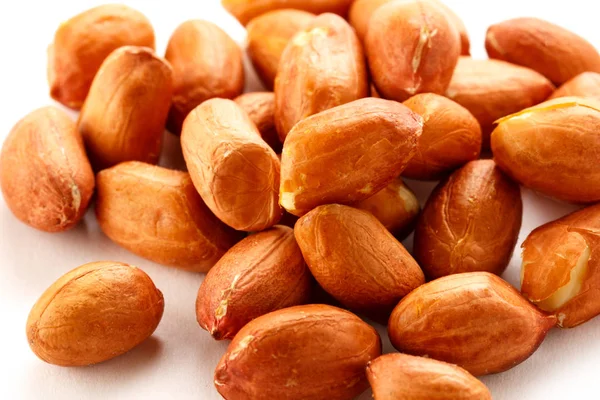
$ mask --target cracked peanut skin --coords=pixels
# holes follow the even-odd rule
[[[102,63],[110,53],[120,47],[130,45],[148,47],[154,49],[155,43],[154,31],[148,19],[140,12],[124,5],[110,4],[93,8],[76,15],[60,25],[55,33],[54,40],[48,49],[48,65],[47,72],[50,89],[50,96],[57,101],[70,108],[79,109],[86,98],[93,80]]]
[[[348,20],[355,30],[360,40],[364,41],[367,32],[370,19],[374,12],[381,6],[395,0],[355,0],[350,8]],[[441,10],[445,12],[452,23],[456,27],[459,32],[461,41],[461,55],[470,55],[470,39],[464,23],[458,15],[443,2],[436,0],[428,0],[435,2]]]
[[[400,399],[421,400],[492,400],[491,394],[485,385],[463,369],[455,365],[427,358],[397,353],[379,356],[367,366],[367,376],[373,391],[373,400],[396,400]]]
[[[508,265],[518,238],[522,217],[522,201],[519,185],[514,182],[499,169],[492,160],[476,160],[469,163],[438,184],[430,196],[417,223],[414,239],[413,255],[429,279],[434,279],[448,275],[466,272],[485,271],[500,275]]]
[[[485,272],[472,272],[452,275],[437,279],[419,287],[401,300],[392,313],[388,326],[388,333],[393,346],[401,352],[413,355],[424,356],[458,365],[476,376],[506,371],[527,359],[539,346],[548,332],[556,323],[556,317],[544,313],[523,297],[516,289],[496,275]]]
[[[592,203],[600,200],[600,170],[597,166],[600,162],[600,101],[591,98],[563,97],[542,103],[501,119],[491,136],[491,145],[495,162],[504,172],[523,185],[552,197],[575,203]]]
[[[417,149],[417,142],[422,130],[422,118],[403,105],[394,101],[372,98],[366,98],[327,110],[300,121],[292,130],[286,139],[283,148],[281,166],[280,203],[288,212],[300,216],[320,205],[335,203],[348,204],[363,200],[383,189],[401,173]]]
[[[229,400],[264,399],[313,400],[351,400],[368,388],[365,372],[366,365],[381,354],[381,340],[376,330],[348,311],[325,305],[306,305],[283,309],[262,316],[250,322],[236,335],[215,371],[215,385],[220,394]]]
[[[342,17],[346,16],[351,5],[354,0],[222,0],[221,2],[224,8],[228,11],[244,26],[253,19],[268,12],[283,9],[292,9],[305,11],[315,14],[332,13],[340,15]]]
[[[297,33],[288,43],[281,57],[274,86],[276,114],[275,122],[280,139],[283,143],[290,131],[299,121],[325,110],[369,96],[368,74],[362,46],[351,26],[342,18],[333,14],[322,14],[314,19],[305,29]]]
[[[482,141],[481,129],[477,120],[468,110],[455,102],[445,97],[431,93],[424,93],[412,97],[403,103],[413,111],[421,116],[424,122],[422,135],[419,140],[416,154],[409,162],[402,175],[407,178],[424,180],[437,180],[470,161],[478,159],[481,151]]]
[[[485,45],[489,57],[506,61],[527,67],[539,72],[556,84],[561,84],[581,73],[587,71],[600,72],[600,55],[593,45],[578,35],[559,26],[537,18],[515,18],[490,26],[487,31]]]
[[[225,32],[215,24],[202,20],[188,20],[177,27],[169,40],[164,58],[171,64],[173,71],[173,97],[167,121],[167,129],[174,134],[179,135],[186,116],[196,107],[206,100],[217,97],[231,99],[243,93],[245,78],[241,51],[236,42]]]
[[[60,232],[74,227],[84,215],[94,191],[95,181],[94,175],[84,149],[83,143],[75,124],[65,112],[55,107],[45,107],[36,110],[24,117],[14,126],[4,142],[0,156],[0,185],[4,199],[12,213],[21,221],[37,229],[49,232]]]
[[[347,206],[333,204],[320,206],[299,219],[294,228],[296,239],[311,272],[322,288],[347,307],[372,314],[377,317],[388,315],[400,299],[425,282],[423,273],[419,266],[403,246],[371,213]]]
[[[186,164],[193,182],[204,202],[219,219],[236,230],[247,231],[261,231],[274,225],[281,219],[282,211],[278,203],[278,189],[280,173],[280,162],[276,154],[261,137],[260,133],[246,112],[232,100],[214,98],[206,101],[192,111],[185,120],[181,137],[182,149]]]
[[[449,85],[460,54],[460,34],[446,14],[433,3],[422,0],[408,0],[388,3],[378,8],[371,17],[365,41],[365,48],[373,81],[382,98],[403,101],[416,94],[427,92],[443,94]]]
[[[95,77],[79,117],[78,129],[82,136],[93,167],[97,170],[104,169],[125,161],[141,161],[153,164],[157,163],[162,149],[162,141],[167,115],[171,102],[173,85],[172,76],[172,69],[168,62],[157,56],[151,48],[131,46],[125,46],[116,50],[106,58]]]
[[[282,144],[278,136],[275,124],[275,97],[273,92],[250,92],[237,97],[234,100],[248,115],[257,128],[262,138],[276,153],[280,153],[282,148]]]
[[[488,149],[490,145],[490,135],[494,128],[494,123],[500,118],[515,113],[544,101],[549,97],[555,88],[553,84],[544,76],[533,70],[498,60],[476,60],[469,57],[460,57],[455,69],[449,86],[444,95],[464,107],[472,113],[480,124],[482,131],[483,148]]]
[[[197,192],[188,173],[164,168],[144,163],[134,161],[122,163],[97,174],[97,195],[95,205],[96,218],[101,229],[111,240],[135,254],[161,264],[198,272],[206,272],[220,259],[223,254],[241,238],[240,234],[224,224],[208,209]]]
[[[199,289],[196,302],[196,316],[201,327],[206,330],[217,340],[232,339],[245,324],[260,316],[279,309],[307,303],[311,292],[312,279],[295,239],[293,230],[289,227],[277,225],[265,231],[248,236],[229,250],[206,276]]]
[[[592,97],[600,101],[600,73],[594,72],[584,72],[574,77],[556,89],[548,99],[549,100],[561,97],[568,97],[572,96],[583,97]]]
[[[280,59],[288,43],[296,33],[303,29],[314,20],[315,15],[311,13],[299,10],[289,9],[271,11],[253,19],[247,26],[247,53],[258,75],[263,83],[269,90],[273,89]]]
[[[585,250],[589,251],[586,270],[579,280],[580,289],[573,292],[566,302],[557,308],[547,309],[557,316],[559,326],[563,328],[571,328],[583,323],[600,314],[600,302],[597,297],[600,286],[600,277],[598,260],[600,256],[600,205],[594,205],[572,213],[564,217],[541,226],[532,231],[522,245],[523,255],[521,294],[536,304],[543,302],[555,294],[561,288],[569,284],[572,278],[571,273]]]
[[[161,319],[164,308],[164,302],[162,294],[155,286],[150,277],[139,268],[118,262],[103,261],[85,264],[65,274],[48,288],[32,308],[27,321],[27,337],[31,348],[39,358],[51,364],[63,366],[85,366],[105,361],[127,352],[142,342],[153,333]]]

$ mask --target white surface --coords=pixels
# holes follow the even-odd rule
[[[4,202],[0,201],[0,355],[0,399],[208,399],[220,399],[212,384],[213,370],[228,344],[214,341],[195,322],[194,302],[202,276],[157,265],[129,253],[111,242],[100,232],[91,211],[76,229],[62,234],[50,234],[39,232],[18,222],[9,211]],[[25,322],[31,307],[44,290],[62,274],[83,263],[106,259],[123,261],[142,267],[164,293],[166,306],[162,321],[152,338],[126,355],[96,366],[81,368],[60,368],[43,363],[29,350],[25,336]],[[50,103],[45,77],[46,49],[58,24],[72,15],[99,3],[95,1],[22,1],[0,3],[0,42],[2,51],[0,71],[0,140],[4,139],[15,122],[33,109]],[[537,352],[527,361],[508,372],[483,378],[497,400],[599,399],[600,382],[597,375],[600,352],[600,318],[572,330],[553,330]],[[570,28],[600,47],[597,14],[591,0],[571,0],[567,2],[531,1],[447,1],[464,20],[471,35],[473,55],[478,58],[485,57],[483,42],[487,26],[507,18],[522,16],[538,16]],[[242,44],[245,34],[243,28],[222,10],[216,0],[172,1],[126,1],[148,16],[156,30],[158,50],[162,55],[169,36],[178,24],[187,19],[202,18],[216,22]],[[545,199],[524,189],[524,218],[519,245],[531,229],[576,208]],[[182,166],[176,140],[169,135],[163,165]],[[518,285],[520,257],[518,249],[504,277],[514,285]],[[434,185],[410,182],[423,201]],[[392,351],[384,329],[380,327],[386,351]],[[250,78],[252,88],[258,88],[257,83]],[[360,400],[371,398],[366,392]]]

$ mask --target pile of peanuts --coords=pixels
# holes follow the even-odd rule
[[[90,9],[61,24],[48,51],[48,77],[51,98],[80,113],[76,123],[56,105],[35,110],[18,121],[3,144],[0,156],[0,184],[4,200],[17,219],[41,231],[60,232],[76,226],[92,203],[100,229],[116,244],[152,262],[206,274],[197,294],[196,314],[199,325],[217,340],[232,340],[214,372],[215,389],[227,400],[278,399],[351,400],[371,386],[375,400],[491,399],[490,391],[475,377],[505,371],[529,358],[553,327],[572,328],[600,314],[600,204],[600,149],[600,54],[589,42],[564,28],[533,17],[504,21],[488,28],[485,46],[490,59],[471,59],[469,36],[459,16],[438,0],[222,0],[223,6],[247,28],[246,53],[268,92],[244,93],[243,50],[220,28],[207,20],[187,20],[172,33],[164,58],[156,54],[154,30],[145,15],[124,5],[106,5]],[[27,322],[27,337],[33,353],[50,364],[79,367],[102,362],[131,350],[153,334],[163,315],[164,298],[145,271],[125,263],[104,261],[81,265],[54,282],[33,306]],[[558,200],[585,205],[580,210],[534,229],[523,244],[520,292],[501,278],[517,243],[523,212],[520,184]],[[159,167],[164,129],[179,137],[187,172]],[[423,207],[402,178],[440,181]],[[389,338],[399,353],[382,355],[381,338],[369,321],[387,324]],[[400,242],[414,231],[414,246],[410,254]]]

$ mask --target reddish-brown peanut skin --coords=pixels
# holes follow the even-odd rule
[[[491,145],[495,160],[499,167],[514,179],[526,186],[552,197],[576,203],[592,203],[600,200],[600,170],[596,167],[600,161],[600,101],[591,98],[563,97],[543,103],[502,119],[492,134]]]
[[[296,9],[306,11],[314,14],[333,13],[345,17],[353,0],[221,0],[223,7],[236,17],[241,24],[245,25],[254,18],[271,11],[282,9]]]
[[[82,108],[78,123],[78,129],[82,136],[93,167],[97,170],[104,169],[125,161],[140,161],[155,164],[160,156],[165,123],[170,105],[173,87],[171,66],[163,59],[159,57],[149,48],[126,46],[116,50],[106,58],[93,82],[88,96]]]
[[[188,20],[180,25],[174,32],[168,42],[165,58],[172,65],[174,86],[172,103],[167,122],[167,128],[171,133],[180,134],[184,120],[189,113],[197,106],[208,99],[217,97],[233,99],[243,92],[245,79],[242,58],[242,51],[235,42],[223,30],[213,23],[202,20]]]
[[[500,372],[510,369],[528,358],[539,346],[547,333],[556,323],[556,317],[544,314],[524,298],[511,286],[496,275],[485,272],[474,272],[447,276],[430,282],[416,289],[400,301],[390,317],[388,328],[389,337],[394,347],[403,353],[425,356],[458,365],[476,376]]]
[[[565,328],[571,328],[583,323],[600,314],[600,303],[597,294],[600,289],[600,266],[598,261],[600,257],[600,205],[594,205],[572,213],[564,217],[541,226],[532,231],[522,245],[523,253],[523,263],[521,293],[532,302],[537,303],[547,299],[572,279],[570,275],[586,247],[590,248],[590,256],[587,262],[587,270],[579,292],[562,306],[552,311],[557,316],[558,326]]]
[[[393,1],[378,8],[371,17],[365,41],[365,48],[373,81],[382,98],[403,101],[416,94],[427,92],[443,94],[447,89],[460,54],[460,37],[457,29],[450,21],[446,14],[433,3],[422,0]]]
[[[424,93],[412,97],[403,104],[422,117],[424,122],[423,132],[419,140],[416,154],[409,162],[402,175],[408,178],[426,180],[436,180],[440,178],[469,161],[478,159],[481,151],[482,139],[481,129],[477,120],[468,110],[455,102],[442,96],[431,93]]]
[[[479,122],[482,130],[483,149],[488,149],[491,132],[494,128],[494,122],[503,117],[544,101],[554,90],[553,84],[542,75],[530,69],[497,60],[476,60],[469,57],[460,57],[450,84],[445,95],[471,112]]]
[[[113,51],[122,46],[130,45],[154,48],[155,40],[153,28],[147,18],[138,11],[124,5],[108,4],[90,9],[73,17],[59,26],[55,34],[53,43],[48,49],[48,65],[47,72],[50,89],[50,94],[52,98],[70,108],[79,109],[82,105],[87,95],[94,78],[105,58]]]
[[[303,29],[314,20],[315,15],[311,13],[299,10],[289,9],[282,9],[269,12],[253,19],[247,26],[247,52],[257,73],[265,86],[270,89],[273,88],[277,72],[280,59],[286,46],[291,38],[298,32]]]
[[[280,192],[280,202],[290,213],[300,216],[319,205],[335,203],[349,204],[366,199],[384,188],[402,172],[410,159],[415,154],[422,127],[422,119],[403,105],[397,102],[373,98],[366,98],[319,113],[303,120],[295,126],[285,141],[282,154],[282,168]]]
[[[367,363],[381,355],[381,342],[376,330],[351,313],[335,307],[317,304],[287,308],[264,315],[250,322],[236,335],[215,371],[215,385],[220,394],[228,400],[265,399],[313,400],[352,400],[368,387],[365,371]]]
[[[465,272],[486,271],[500,275],[508,265],[518,238],[522,217],[522,203],[519,185],[506,176],[495,164],[493,160],[476,160],[469,163],[438,184],[430,196],[417,223],[414,240],[413,255],[429,279],[433,279],[452,274]]]
[[[410,188],[403,182],[401,178],[396,178],[387,186],[372,196],[359,202],[352,204],[353,207],[370,212],[374,216],[398,239],[402,240],[413,231],[420,209],[420,205],[418,200]]]
[[[100,172],[97,176],[97,196],[95,204],[96,216],[101,229],[114,242],[134,253],[158,263],[198,272],[206,272],[239,240],[241,235],[218,220],[203,202],[195,188],[188,173],[164,168],[140,162],[126,162]]]
[[[600,100],[600,73],[592,72],[584,72],[574,77],[566,82],[553,92],[549,99],[553,99],[561,97],[577,96],[580,97],[591,97]]]
[[[265,231],[248,236],[226,253],[208,274],[199,289],[196,304],[196,316],[201,327],[206,330],[217,340],[232,339],[245,324],[260,316],[279,309],[307,303],[310,297],[312,280],[294,236],[294,231],[289,227],[278,225]]]
[[[390,312],[400,299],[425,282],[424,276],[419,266],[402,245],[371,213],[348,206],[332,204],[319,206],[298,220],[294,229],[296,239],[309,268],[321,287],[347,307],[361,311]]]
[[[280,162],[273,150],[262,139],[256,127],[247,114],[232,100],[220,99],[216,98],[206,101],[191,112],[184,124],[181,140],[183,153],[192,181],[206,204],[219,219],[235,229],[245,231],[261,231],[276,224],[281,217],[282,211],[278,203],[278,190],[280,171]]]
[[[161,320],[164,308],[163,296],[146,273],[136,267],[117,262],[103,261],[85,264],[65,274],[48,288],[32,308],[27,321],[27,336],[30,347],[39,358],[48,363],[63,366],[83,366],[102,362],[127,352],[148,338],[154,331]]]
[[[491,26],[487,31],[485,44],[488,55],[492,58],[503,60],[530,68],[539,72],[555,83],[561,84],[581,73],[589,71],[600,72],[600,55],[593,45],[578,35],[550,22],[535,18],[518,18],[505,21]]]
[[[281,57],[275,82],[276,110],[276,126],[282,143],[293,126],[304,118],[339,105],[345,104],[369,95],[369,89],[366,65],[362,47],[352,27],[339,16],[332,14],[324,14],[317,17],[303,30],[298,33],[290,40]]]
[[[279,139],[275,125],[275,97],[273,92],[255,92],[244,94],[233,99],[248,115],[257,128],[262,138],[276,153],[280,153],[283,145]]]
[[[373,400],[396,400],[400,399],[421,400],[492,400],[491,394],[485,385],[463,369],[455,365],[427,358],[397,353],[379,356],[367,366],[367,376],[373,391]]]
[[[0,187],[6,203],[14,215],[23,222],[37,229],[50,232],[64,231],[75,226],[84,215],[94,191],[95,180],[93,172],[84,150],[83,143],[74,123],[65,112],[53,107],[44,107],[32,112],[19,121],[12,129],[4,142],[0,156]]]
[[[360,40],[364,41],[367,32],[370,19],[374,12],[381,6],[394,0],[355,0],[350,8],[348,20],[355,30]],[[468,33],[463,22],[457,14],[453,12],[450,8],[440,1],[436,0],[428,0],[436,3],[439,9],[445,12],[452,23],[459,31],[461,43],[461,55],[470,55],[470,41]]]

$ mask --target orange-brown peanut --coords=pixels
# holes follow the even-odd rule
[[[592,72],[584,72],[574,77],[555,90],[548,100],[563,97],[576,96],[581,97],[592,97],[600,100],[600,73]]]
[[[241,24],[245,25],[254,18],[271,11],[282,9],[296,9],[306,11],[314,14],[333,13],[345,17],[353,0],[221,0],[223,7],[236,17]]]
[[[276,153],[280,153],[283,145],[279,139],[275,125],[275,97],[273,92],[254,92],[244,94],[233,99],[248,115],[257,128],[262,138]]]

